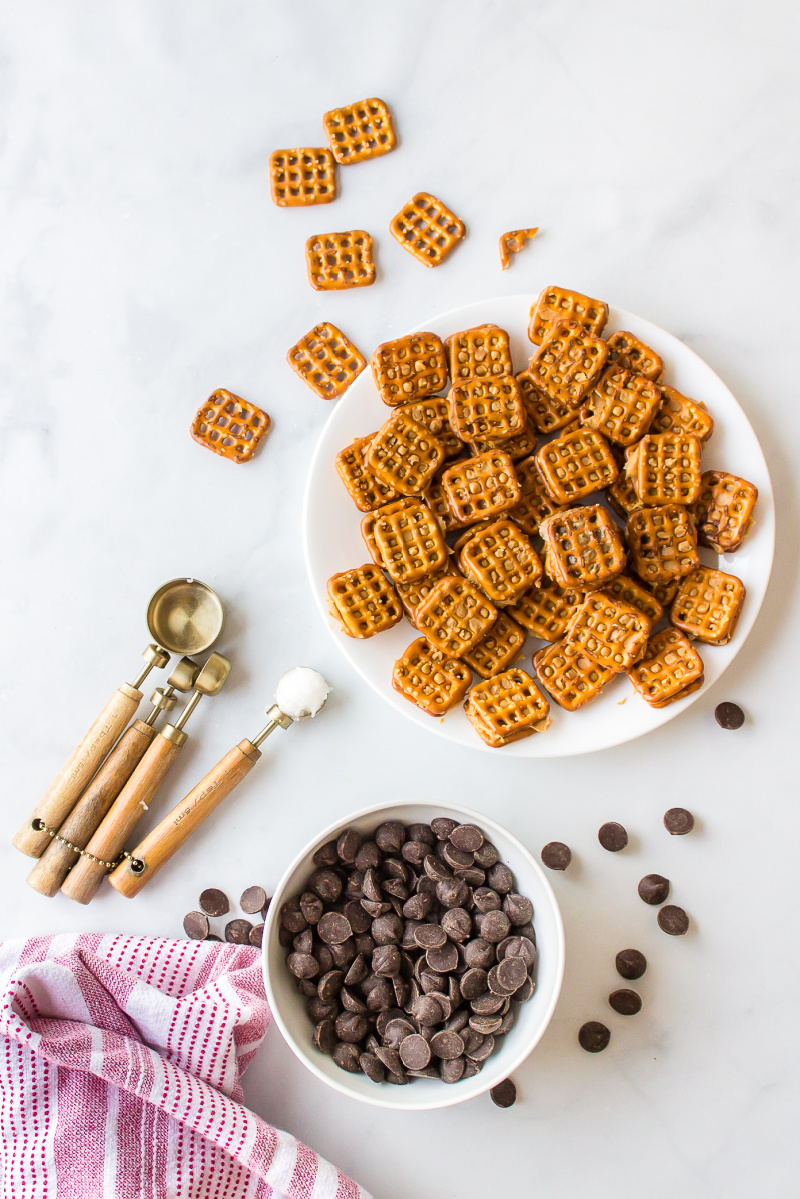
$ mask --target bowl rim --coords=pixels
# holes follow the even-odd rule
[[[468,1094],[459,1094],[458,1084],[451,1086],[442,1085],[443,1096],[433,1101],[422,1099],[416,1104],[398,1103],[377,1093],[375,1097],[350,1089],[345,1081],[330,1077],[318,1067],[308,1049],[297,1042],[282,1017],[278,1000],[272,985],[268,963],[269,946],[276,931],[283,896],[291,876],[308,855],[354,821],[404,806],[423,805],[441,809],[442,813],[467,817],[462,822],[472,822],[488,832],[497,831],[533,869],[550,903],[555,927],[553,950],[555,961],[555,979],[552,994],[538,1027],[504,1068],[503,1077],[508,1077],[535,1049],[550,1024],[560,996],[565,971],[566,949],[564,924],[557,896],[543,868],[529,849],[511,832],[492,818],[469,807],[426,799],[404,799],[358,809],[331,823],[299,851],[284,870],[275,888],[265,921],[261,958],[262,975],[271,1012],[284,1040],[301,1063],[327,1085],[347,1097],[378,1107],[404,1111],[421,1111],[449,1107],[484,1094],[500,1081],[488,1075],[484,1084],[470,1090]]]

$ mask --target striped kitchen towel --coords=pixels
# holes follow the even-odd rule
[[[273,1127],[245,1107],[240,1078],[264,1037],[270,1018],[261,975],[259,950],[226,944],[103,935],[42,937],[0,944],[0,1180],[4,1199],[147,1199],[369,1199],[355,1183],[292,1136]]]

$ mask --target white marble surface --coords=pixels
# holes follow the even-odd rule
[[[555,882],[567,923],[568,967],[561,1004],[543,1043],[517,1075],[521,1102],[502,1113],[485,1098],[433,1116],[396,1116],[337,1099],[296,1064],[273,1030],[247,1080],[248,1102],[350,1171],[381,1199],[547,1193],[568,1196],[783,1196],[793,1191],[797,1097],[796,777],[797,537],[796,259],[797,247],[797,7],[787,2],[553,3],[324,4],[141,0],[122,5],[30,0],[1,13],[0,568],[4,641],[2,691],[3,819],[0,930],[4,936],[96,928],[177,935],[202,886],[272,885],[288,859],[327,821],[373,801],[419,795],[461,799],[504,822],[535,849],[554,837],[572,844],[576,864]],[[339,322],[365,352],[431,313],[492,294],[534,290],[554,281],[600,295],[674,331],[706,358],[738,395],[764,444],[778,497],[780,547],[771,590],[752,637],[721,684],[685,715],[643,741],[590,757],[534,764],[467,754],[428,736],[373,699],[336,651],[309,597],[299,548],[299,506],[307,460],[328,411],[284,365],[285,349],[323,316]],[[145,641],[144,602],[161,580],[190,572],[219,587],[231,613],[223,644],[235,664],[228,691],[200,711],[164,802],[176,798],[232,744],[257,729],[279,672],[298,661],[323,669],[337,690],[319,724],[276,736],[261,767],[135,902],[105,891],[88,910],[26,889],[29,862],[8,847],[11,834],[112,689],[134,672]],[[273,147],[319,143],[324,109],[377,92],[396,112],[402,147],[385,159],[341,171],[341,197],[332,208],[285,212],[269,202],[265,162]],[[200,400],[223,385],[266,407],[276,422],[267,447],[251,465],[236,468],[194,445],[187,426]],[[380,279],[370,291],[318,296],[306,283],[302,243],[310,233],[355,226],[376,234]],[[469,237],[441,270],[425,271],[388,236],[388,219],[417,188],[438,192],[469,225]],[[642,1015],[626,1020],[607,1009],[615,950],[632,943],[649,955]],[[652,870],[668,875],[694,923],[685,940],[665,938],[634,888]],[[506,274],[500,272],[495,239],[503,229],[532,223],[543,231]],[[608,1019],[612,1046],[596,1058],[578,1050],[575,1031],[585,1018]],[[614,858],[598,848],[595,830],[604,819],[620,819],[633,833],[630,850]],[[691,838],[668,838],[660,816],[673,802],[688,802],[700,819]],[[723,698],[740,700],[750,719],[739,734],[719,731],[711,712]]]

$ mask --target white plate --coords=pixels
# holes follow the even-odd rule
[[[685,699],[655,710],[637,696],[625,675],[610,684],[597,701],[576,713],[567,713],[551,702],[552,723],[548,731],[505,747],[501,755],[528,758],[570,756],[627,742],[671,720],[713,686],[744,644],[763,601],[771,570],[774,547],[774,499],[765,458],[750,423],[729,389],[707,364],[676,337],[634,314],[611,308],[606,332],[626,329],[647,343],[665,359],[665,382],[708,406],[716,425],[703,457],[703,469],[725,469],[754,482],[759,492],[754,526],[739,552],[719,557],[701,549],[702,561],[741,577],[748,593],[733,640],[724,647],[698,646],[705,664],[705,686]],[[359,530],[361,517],[335,471],[334,457],[354,439],[378,429],[391,412],[380,400],[368,367],[334,408],[322,432],[309,469],[304,506],[304,551],[311,584],[322,617],[339,647],[365,681],[402,715],[438,736],[469,747],[488,750],[458,706],[443,718],[430,718],[392,689],[392,665],[418,633],[405,619],[387,632],[363,641],[346,637],[336,626],[328,610],[326,586],[329,576],[370,560]],[[535,296],[500,297],[468,305],[431,318],[415,328],[445,335],[489,321],[509,331],[515,368],[523,369],[533,349],[526,334],[529,311]],[[530,670],[530,653],[544,643],[530,637],[518,664]]]

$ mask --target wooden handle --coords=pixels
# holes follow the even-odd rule
[[[163,779],[180,751],[181,745],[158,734],[106,815],[86,847],[86,852],[103,861],[113,861],[118,856],[131,832],[145,812]],[[107,871],[106,867],[83,855],[68,874],[61,888],[62,893],[82,904],[88,904],[97,891]]]
[[[23,853],[38,859],[50,844],[51,838],[47,832],[32,828],[34,820],[41,820],[50,828],[60,828],[96,771],[134,714],[142,697],[142,692],[124,683],[115,693],[24,824],[13,839],[13,845]]]
[[[59,835],[79,848],[84,848],[145,753],[155,736],[155,729],[138,719],[125,731],[103,763],[75,807],[59,830]],[[29,874],[27,882],[35,890],[48,897],[53,897],[79,858],[74,849],[58,840],[52,840]]]
[[[213,811],[247,775],[261,756],[261,751],[246,739],[225,755],[195,787],[148,835],[132,853],[132,858],[145,864],[145,870],[137,874],[132,868],[130,859],[125,859],[109,876],[110,884],[125,897],[134,897],[174,854]]]

